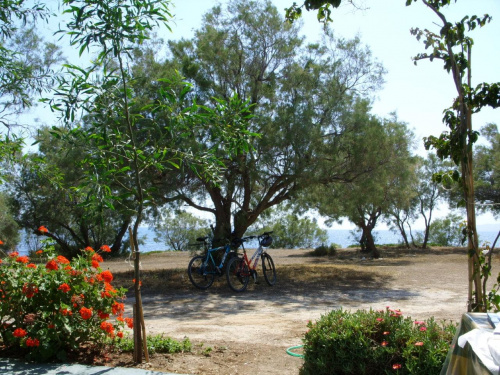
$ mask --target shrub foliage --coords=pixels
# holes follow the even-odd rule
[[[304,343],[304,363],[300,371],[300,375],[343,374],[419,374],[426,375],[439,373],[446,357],[451,342],[456,330],[456,325],[452,323],[446,324],[439,324],[432,318],[425,321],[415,321],[408,317],[403,317],[400,311],[387,308],[382,311],[369,311],[359,310],[353,313],[339,309],[322,316],[316,323],[308,323],[309,331],[305,334]]]
[[[89,247],[82,250],[82,254],[70,260],[55,253],[53,245],[47,244],[44,250],[37,251],[38,261],[11,251],[0,262],[0,333],[4,346],[25,355],[29,358],[43,361],[53,359],[65,359],[68,353],[79,350],[83,347],[95,349],[101,347],[111,339],[116,340],[122,337],[125,324],[132,328],[133,324],[132,319],[123,317],[125,289],[115,289],[111,284],[113,277],[111,271],[101,269],[102,257],[100,252],[110,252],[109,246],[104,245],[98,252]],[[44,228],[38,229],[43,233]]]

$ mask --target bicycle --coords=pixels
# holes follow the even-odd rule
[[[234,240],[225,244],[226,245],[213,248],[210,248],[209,243],[209,237],[201,237],[196,239],[199,241],[203,241],[206,254],[194,256],[190,261],[188,265],[188,275],[191,282],[194,286],[202,290],[207,289],[213,284],[216,275],[221,277],[224,273],[223,266],[229,254],[229,259],[237,255],[234,251],[230,256],[232,247],[239,245],[238,240]],[[225,250],[219,265],[216,265],[216,261],[214,258],[213,253],[221,250]]]
[[[226,270],[226,276],[229,287],[234,291],[241,292],[245,290],[249,282],[250,276],[252,276],[256,284],[257,282],[257,273],[256,269],[258,264],[259,258],[262,258],[262,266],[264,278],[269,286],[273,286],[277,280],[274,262],[271,256],[265,251],[264,247],[269,247],[272,243],[272,237],[269,235],[273,232],[266,232],[258,236],[251,236],[243,238],[241,242],[244,242],[251,239],[258,238],[259,246],[250,259],[248,258],[245,247],[242,244],[243,252],[243,257],[234,257],[228,262]]]

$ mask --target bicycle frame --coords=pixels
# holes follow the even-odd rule
[[[246,250],[246,249],[243,248],[243,260],[244,258],[246,264],[248,265],[249,269],[255,271],[258,265],[258,262],[265,250],[264,249],[260,244],[259,246],[249,260]]]
[[[242,246],[243,252],[242,256],[235,257],[229,260],[226,270],[226,276],[229,286],[233,291],[238,292],[244,291],[247,287],[250,276],[251,276],[256,284],[258,283],[257,278],[257,269],[260,258],[262,260],[262,265],[263,275],[268,285],[273,286],[276,281],[276,273],[274,263],[271,256],[265,251],[264,247],[270,246],[272,239],[269,235],[273,232],[267,232],[261,235],[242,238],[242,242],[252,239],[257,238],[259,242],[259,246],[258,247],[250,258],[249,257],[244,246]]]
[[[219,273],[224,264],[225,260],[231,249],[231,245],[229,244],[225,244],[227,245],[221,246],[216,248],[208,249],[206,258],[204,263],[205,267],[208,263],[210,261],[214,264]],[[219,251],[221,250],[225,250],[224,254],[219,265],[217,266],[214,258],[212,254],[214,252]]]

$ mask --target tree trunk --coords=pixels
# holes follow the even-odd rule
[[[361,228],[363,232],[362,236],[360,240],[360,244],[363,252],[369,253],[372,257],[376,259],[380,258],[380,253],[376,247],[374,239],[372,233],[373,226],[369,225],[361,224],[363,225],[359,225]]]
[[[131,221],[129,217],[128,219],[124,220],[121,226],[119,231],[115,237],[115,238],[111,247],[111,255],[115,255],[119,254],[122,244],[123,238],[126,233]]]

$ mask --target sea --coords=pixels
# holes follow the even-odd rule
[[[346,248],[352,245],[359,245],[358,239],[360,235],[359,231],[344,229],[326,229],[329,241],[326,245],[336,244],[341,248]],[[139,247],[141,252],[162,251],[168,251],[170,250],[167,244],[155,241],[155,233],[153,229],[148,227],[141,227],[139,230],[139,239],[140,243]],[[402,243],[402,239],[401,235],[390,230],[374,230],[373,233],[377,245],[392,244],[397,244]],[[481,230],[479,227],[478,232],[481,245],[487,242],[492,245],[499,231],[487,230]],[[27,245],[21,243],[17,250],[22,255],[27,255],[29,250]],[[245,246],[248,248],[258,247],[257,243],[250,242]],[[496,248],[500,247],[500,238],[496,245]],[[486,228],[491,230],[491,227]]]
[[[334,244],[339,245],[340,248],[346,248],[352,245],[359,245],[358,238],[359,240],[360,232],[347,229],[326,229],[329,241],[328,241],[327,245]],[[141,240],[140,250],[144,252],[157,251],[169,251],[168,247],[165,243],[154,242],[155,234],[151,228],[142,227],[139,231],[139,238]],[[373,233],[377,245],[390,244],[397,244],[402,243],[402,239],[401,235],[390,230],[374,230]],[[479,228],[478,232],[481,245],[487,240],[491,246],[499,231],[484,230],[482,232]],[[247,247],[249,248],[258,246],[257,243],[250,242]],[[500,247],[500,244],[497,240],[496,248]]]

